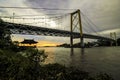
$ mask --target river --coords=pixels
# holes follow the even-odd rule
[[[82,50],[79,48],[74,48],[73,54],[72,52],[71,54],[71,49],[69,48],[65,48],[59,47],[61,48],[55,47],[45,47],[43,48],[38,48],[40,49],[44,49],[46,54],[48,55],[47,59],[45,60],[45,64],[52,63],[57,63],[68,66],[72,66],[77,68],[81,70],[87,71],[93,74],[96,73],[102,72],[105,73],[112,75],[115,80],[120,80],[120,75],[119,77],[120,73],[120,47],[98,47],[90,48],[86,48],[83,50]]]

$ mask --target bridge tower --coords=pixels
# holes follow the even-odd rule
[[[114,40],[115,40],[115,44],[117,47],[117,39],[116,32],[112,32],[114,33],[110,33],[110,38]],[[111,46],[112,46],[113,42],[112,40],[111,42]]]
[[[81,46],[80,44],[81,48],[84,48],[84,42],[83,35],[82,26],[81,19],[80,10],[78,10],[74,12],[70,14],[71,18],[70,16],[71,19],[70,20],[71,24],[70,29],[71,33],[70,40],[70,47],[73,47],[73,38],[74,40],[73,32],[76,27],[77,29],[77,25],[80,32],[80,34]]]
[[[116,47],[117,45],[117,39],[116,32],[114,32],[115,42]]]
[[[110,33],[110,38],[113,39],[113,35],[114,34]],[[113,42],[112,40],[110,45],[112,46]]]

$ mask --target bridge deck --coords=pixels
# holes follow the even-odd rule
[[[66,37],[70,37],[71,36],[71,32],[69,31],[54,29],[41,27],[35,26],[26,25],[22,24],[12,23],[8,22],[4,22],[3,26],[4,24],[4,28],[5,27],[9,29],[10,29],[12,34],[23,34],[27,35],[25,34],[34,35],[38,35],[51,36],[55,36]],[[86,34],[84,32],[83,37],[85,38],[96,39],[100,39],[111,40],[114,41],[112,39],[100,36],[88,34]],[[80,37],[80,33],[76,32],[73,32],[72,34],[74,38],[80,38],[81,36]]]

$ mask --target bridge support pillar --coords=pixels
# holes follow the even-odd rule
[[[116,40],[115,41],[115,46],[117,46],[117,39],[115,31],[114,33],[110,33],[111,40],[112,39]],[[112,46],[114,42],[112,40],[111,42],[111,46]]]
[[[114,32],[115,42],[115,46],[117,46],[117,39],[116,32]]]
[[[78,14],[79,24],[80,35],[81,45],[80,43],[81,48],[84,48],[84,41],[83,34],[82,25],[81,18],[81,14],[80,10],[78,10]]]
[[[110,33],[110,38],[113,39],[112,33]],[[111,41],[110,46],[112,46],[113,42],[114,41]]]
[[[71,13],[71,17],[69,18],[71,18],[70,23],[71,21],[70,25],[71,23],[70,29],[71,33],[70,40],[70,46],[72,49],[73,45],[73,20],[72,22],[73,18]]]
[[[72,49],[73,45],[73,36],[71,36],[70,39],[70,46]]]

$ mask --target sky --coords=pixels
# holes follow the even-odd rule
[[[55,9],[53,8],[62,9],[74,9],[72,10],[62,10],[64,11],[56,10],[49,10],[31,9],[14,9],[0,8],[0,16],[12,16],[14,12],[16,16],[17,15],[41,15],[48,17],[46,18],[50,17],[51,16],[46,14],[67,14],[72,12],[75,10],[80,9],[83,15],[82,17],[83,19],[86,18],[90,19],[90,24],[85,25],[83,22],[83,28],[85,33],[89,33],[88,34],[97,32],[99,34],[103,36],[105,36],[109,37],[110,32],[116,32],[118,39],[120,36],[120,9],[119,4],[120,6],[120,0],[0,0],[0,6],[5,7],[29,7],[42,8],[46,8]],[[69,42],[69,38],[55,37],[47,36],[49,37],[41,36],[30,36],[32,35],[27,36],[23,35],[12,35],[12,39],[22,41],[25,37],[29,39],[30,38],[32,38],[42,43],[46,41],[47,44],[58,44],[66,42]],[[69,18],[63,19],[62,17],[61,19],[63,22],[59,26],[56,21],[53,19],[49,21],[50,20],[46,19],[48,26],[45,27],[54,28],[59,28],[64,25],[67,26],[62,28],[70,29],[69,28]],[[23,23],[21,22],[25,23],[24,22],[28,23],[33,22],[37,22],[41,20],[16,20],[16,22]],[[33,25],[40,26],[40,24],[31,24]],[[9,19],[8,21],[13,21]],[[37,18],[39,16],[35,17]],[[94,30],[94,31],[92,30],[93,28]],[[5,20],[7,20],[6,18]],[[84,20],[83,21],[84,23]],[[92,24],[93,23],[95,24]],[[89,26],[90,25],[92,26]]]

